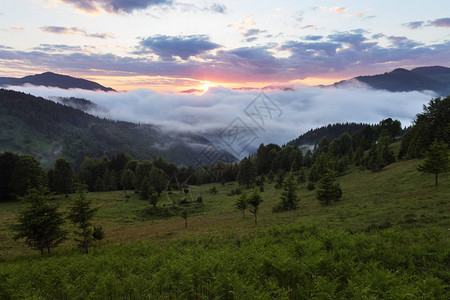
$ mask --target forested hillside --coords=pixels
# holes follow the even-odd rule
[[[93,157],[111,156],[116,153],[127,152],[137,159],[152,159],[163,155],[168,161],[182,165],[195,165],[199,150],[191,145],[207,145],[209,140],[196,135],[165,132],[159,127],[148,124],[140,124],[102,119],[72,108],[38,97],[8,90],[0,89],[0,151],[8,150],[13,152],[32,155],[42,162],[44,167],[51,166],[56,158],[63,156],[74,164],[76,170],[86,156]]]
[[[331,124],[314,129],[311,129],[307,132],[301,135],[297,138],[287,143],[288,145],[299,146],[314,146],[324,137],[331,139],[337,138],[345,132],[352,134],[364,128],[369,124],[357,123],[337,123],[335,124]]]

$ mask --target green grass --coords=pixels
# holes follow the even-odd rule
[[[245,299],[291,298],[296,299],[357,298],[361,299],[386,298],[448,298],[450,278],[450,242],[450,174],[441,175],[439,188],[434,188],[434,176],[421,174],[416,169],[419,159],[393,163],[377,174],[354,166],[338,180],[343,191],[342,201],[327,207],[321,206],[315,197],[315,192],[301,188],[298,194],[300,201],[297,211],[272,214],[272,208],[279,202],[280,193],[266,182],[257,227],[248,211],[245,219],[233,207],[238,196],[227,196],[230,191],[237,188],[237,183],[214,184],[219,191],[215,196],[210,193],[211,183],[197,187],[192,199],[201,194],[204,203],[189,205],[188,228],[184,228],[184,220],[172,208],[172,203],[181,200],[184,195],[176,190],[170,195],[162,194],[156,211],[131,190],[88,194],[99,209],[93,223],[104,228],[107,238],[96,245],[92,255],[82,255],[74,247],[73,235],[49,257],[42,257],[19,241],[13,241],[9,226],[15,222],[17,212],[21,209],[22,203],[2,203],[0,214],[0,250],[1,276],[8,278],[2,290],[19,298],[35,297],[40,298],[135,298],[161,299],[215,297]],[[71,198],[56,197],[66,212]],[[67,224],[67,230],[74,231],[73,225]],[[91,276],[96,276],[100,279],[92,282]],[[40,281],[39,274],[46,274]],[[227,289],[235,294],[226,294]]]

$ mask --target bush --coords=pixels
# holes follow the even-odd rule
[[[311,182],[309,182],[307,186],[307,188],[310,192],[311,191],[315,190],[315,184]]]
[[[216,187],[214,185],[210,190],[211,194],[213,194],[214,195],[218,193],[216,192],[218,192]]]
[[[105,236],[105,234],[101,226],[98,227],[94,226],[94,229],[92,235],[94,239],[98,240],[102,240]]]

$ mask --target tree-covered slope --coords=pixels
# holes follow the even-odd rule
[[[115,153],[126,152],[138,159],[152,159],[159,156],[164,156],[168,161],[183,165],[196,165],[196,158],[200,154],[199,146],[209,144],[208,140],[200,136],[170,132],[166,132],[157,126],[147,124],[113,121],[92,116],[79,110],[44,99],[18,92],[0,89],[0,151],[8,150],[19,153],[31,154],[41,161],[45,167],[46,163],[51,164],[58,156],[64,156],[78,166],[86,156],[93,157],[110,156]]]
[[[331,124],[314,129],[312,129],[305,133],[301,135],[297,138],[289,142],[288,141],[288,145],[299,146],[305,146],[303,145],[313,146],[317,144],[324,136],[332,140],[339,137],[345,132],[349,133],[351,135],[356,132],[362,130],[368,124],[356,123],[338,123],[336,124]]]

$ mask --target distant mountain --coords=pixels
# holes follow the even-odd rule
[[[274,86],[270,85],[272,86],[266,86],[262,88],[248,87],[232,88],[233,90],[240,91],[246,91],[259,90],[263,90],[288,91],[294,91],[294,88],[290,86]]]
[[[205,90],[199,89],[187,89],[189,90],[185,90],[178,92],[181,93],[189,94],[192,93],[201,93],[205,92]]]
[[[63,89],[73,89],[75,88],[89,90],[99,90],[108,92],[111,91],[115,91],[113,88],[105,87],[95,82],[79,78],[75,78],[70,76],[52,73],[53,72],[47,72],[40,74],[27,76],[22,78],[0,77],[0,87],[15,86],[20,86],[28,84],[39,86],[53,87],[57,87]]]
[[[56,158],[63,156],[72,162],[76,168],[80,165],[85,156],[94,157],[110,156],[122,152],[130,153],[135,159],[148,160],[161,156],[165,157],[168,161],[181,165],[198,165],[199,161],[205,160],[201,155],[202,151],[210,146],[210,141],[198,135],[166,131],[156,125],[140,124],[102,119],[73,108],[38,97],[15,91],[0,89],[0,152],[9,151],[25,154],[30,154],[40,160],[44,167],[51,166]],[[81,101],[68,98],[70,103],[90,105],[88,100]],[[222,154],[226,155],[231,160],[237,159],[223,150]],[[216,161],[208,161],[207,163],[213,163]]]
[[[403,69],[401,68],[382,74],[370,76],[359,76],[349,80],[343,80],[332,85],[336,87],[343,87],[357,83],[363,83],[375,89],[387,90],[392,92],[415,91],[421,91],[428,90],[436,92],[439,96],[446,96],[450,94],[450,68],[439,66],[432,66],[430,67],[422,67],[409,70]]]
[[[287,145],[297,146],[301,147],[306,146],[312,147],[319,143],[320,140],[325,136],[332,140],[337,138],[346,132],[351,135],[356,132],[361,130],[369,124],[357,123],[338,123],[334,124],[330,124],[319,128],[309,130],[309,131],[301,135],[297,138],[287,143]]]

